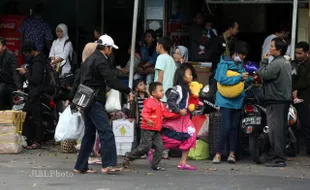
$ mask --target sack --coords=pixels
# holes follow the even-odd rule
[[[194,148],[190,149],[188,156],[190,159],[195,160],[204,160],[209,158],[209,147],[208,143],[205,142],[201,140],[197,140],[196,143],[196,148]]]
[[[73,75],[78,67],[78,62],[79,64],[78,59],[77,53],[73,50],[72,54],[68,56],[70,57],[68,58],[71,66],[71,73],[72,71]],[[69,42],[73,43],[69,40],[71,39],[67,39],[64,44],[64,48],[68,42]]]
[[[239,82],[238,84],[234,85],[226,86],[219,83],[217,83],[217,87],[218,91],[223,97],[230,98],[235,98],[239,96],[244,90],[244,82]],[[227,77],[238,76],[241,74],[239,73],[234,71],[228,70],[226,74]]]
[[[72,112],[70,106],[68,106],[62,114],[61,114],[56,128],[55,135],[54,137],[56,142],[63,141],[70,141],[79,139],[82,134],[83,136],[84,128],[84,123],[80,116],[80,113],[78,112]]]
[[[83,110],[84,110],[88,109],[91,105],[93,101],[93,100],[97,95],[99,91],[99,90],[94,91],[93,89],[82,84],[80,84],[74,97],[72,101],[72,102]]]
[[[120,93],[119,91],[112,89],[107,93],[107,98],[105,106],[106,112],[111,113],[118,111],[120,111],[121,110]]]
[[[59,75],[55,69],[49,64],[45,64],[44,79],[43,87],[43,91],[45,95],[48,99],[54,99],[57,93],[58,86],[60,82]]]

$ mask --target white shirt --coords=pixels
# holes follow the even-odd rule
[[[51,48],[50,52],[49,57],[61,58],[65,61],[60,62],[61,66],[63,65],[62,70],[61,76],[62,76],[67,73],[70,73],[71,71],[71,65],[69,61],[69,56],[72,56],[73,51],[73,47],[71,42],[67,42],[65,46],[64,43],[58,43],[57,40],[54,40],[54,41]]]

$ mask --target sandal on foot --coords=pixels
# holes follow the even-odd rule
[[[181,165],[181,164],[176,167],[180,170],[188,170],[192,171],[196,170],[196,167],[192,166],[188,164]]]
[[[73,173],[78,174],[93,174],[97,173],[97,171],[92,169],[89,169],[85,171],[82,171],[74,169],[73,172]]]
[[[147,154],[147,156],[150,166],[152,164],[153,156],[153,154],[154,150],[152,149],[150,149]]]
[[[221,162],[221,156],[219,155],[215,155],[212,161],[213,164],[220,164]]]
[[[102,164],[101,160],[97,159],[94,159],[90,158],[88,162],[89,165],[101,165]]]
[[[109,167],[105,168],[102,168],[101,171],[102,174],[114,174],[122,171],[122,168],[118,168]],[[106,169],[106,171],[102,171],[105,169]]]
[[[129,169],[130,162],[129,157],[128,159],[125,155],[123,162],[123,167],[127,169],[128,167]]]
[[[40,149],[41,147],[42,146],[38,143],[33,143],[32,145],[27,147],[27,149]]]

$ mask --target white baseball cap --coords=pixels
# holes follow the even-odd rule
[[[98,43],[98,45],[109,46],[111,46],[116,49],[120,49],[119,48],[118,46],[114,44],[114,40],[109,36],[105,34],[106,35],[103,35],[99,38]]]

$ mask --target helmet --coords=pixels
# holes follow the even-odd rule
[[[251,74],[253,74],[258,71],[258,67],[259,68],[257,63],[255,62],[248,62],[244,67],[245,71]]]
[[[289,125],[294,125],[297,121],[297,111],[295,107],[291,105],[290,106],[288,116],[288,121]]]

